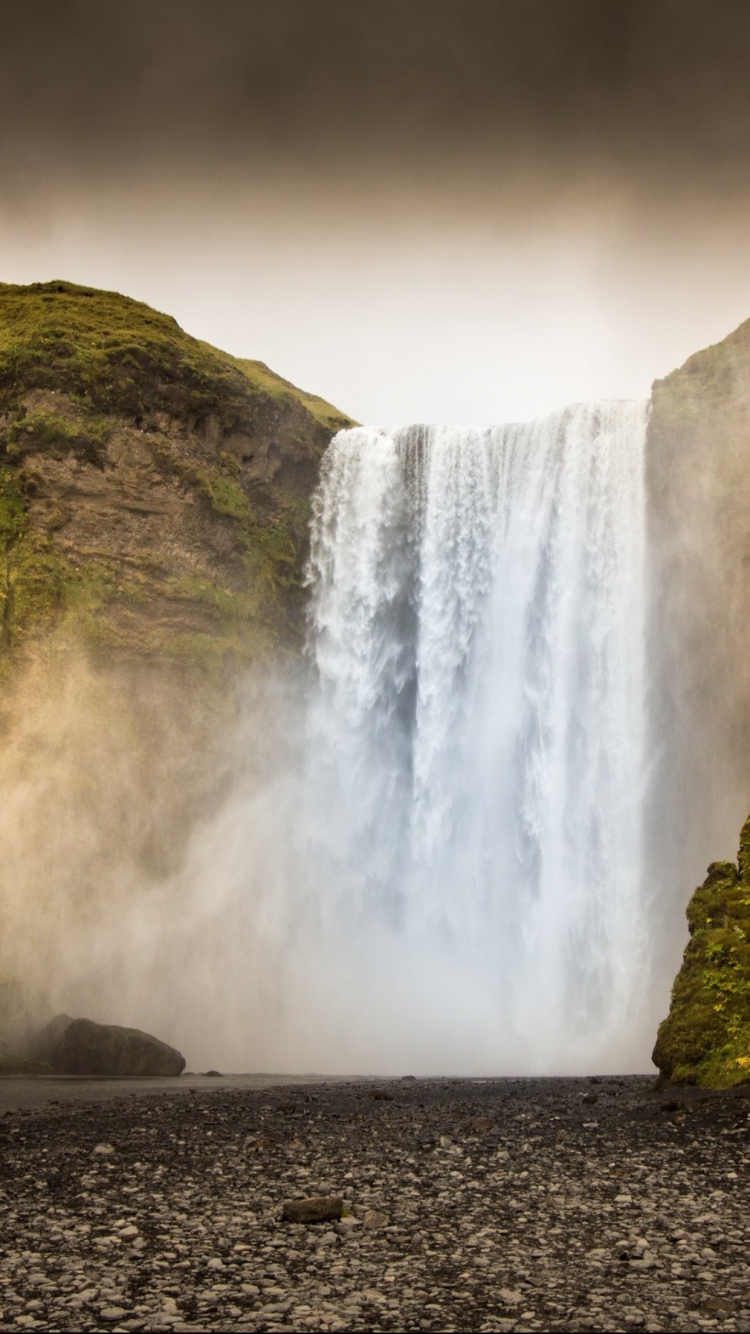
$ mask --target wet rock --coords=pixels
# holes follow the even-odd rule
[[[283,1219],[288,1222],[301,1223],[313,1223],[333,1221],[338,1221],[343,1217],[343,1198],[331,1196],[316,1196],[285,1202],[283,1209]]]
[[[80,1075],[139,1076],[178,1076],[185,1067],[185,1060],[180,1052],[157,1038],[139,1030],[115,1025],[102,1025],[87,1019],[73,1019],[66,1015],[57,1015],[40,1033],[35,1044],[35,1053],[38,1059],[49,1061],[55,1073]]]

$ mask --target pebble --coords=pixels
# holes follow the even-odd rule
[[[360,1082],[174,1093],[55,1105],[33,1112],[18,1111],[0,1119],[0,1330],[126,1330],[389,1331],[644,1330],[648,1333],[713,1329],[750,1333],[750,1090],[711,1095],[690,1088],[661,1094],[645,1076],[596,1081],[597,1124],[585,1120],[592,1100],[587,1080],[391,1080],[372,1087]],[[321,1223],[285,1217],[285,1205],[335,1199],[338,1208]]]

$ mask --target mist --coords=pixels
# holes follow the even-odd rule
[[[382,923],[367,933],[336,913],[336,886],[323,886],[315,863],[325,831],[317,827],[305,767],[305,709],[310,683],[298,674],[246,677],[218,743],[191,721],[178,684],[127,671],[101,675],[80,658],[35,663],[5,714],[5,738],[0,775],[0,909],[3,919],[0,978],[19,987],[22,1003],[14,1016],[20,1040],[60,1011],[155,1032],[184,1052],[190,1069],[353,1073],[494,1069],[497,1055],[491,1036],[476,1035],[475,1025],[487,1004],[465,969],[455,974],[447,990],[434,952],[425,957]]]
[[[525,1046],[506,1026],[496,992],[502,971],[488,984],[487,959],[426,935],[410,936],[382,910],[363,914],[354,908],[369,871],[344,871],[330,831],[342,817],[312,801],[303,744],[305,688],[297,681],[247,680],[235,735],[228,732],[220,755],[180,743],[180,710],[160,696],[160,741],[169,754],[157,775],[151,769],[156,749],[147,737],[140,690],[131,683],[104,681],[80,663],[50,684],[45,701],[29,716],[27,694],[8,730],[0,780],[0,909],[3,919],[0,979],[19,985],[23,1003],[14,1017],[21,1040],[59,1012],[151,1031],[185,1053],[189,1070],[365,1074],[440,1074],[555,1073],[648,1068],[640,1023],[625,1046],[569,1042],[563,1053]],[[29,688],[38,700],[45,677],[38,669]]]

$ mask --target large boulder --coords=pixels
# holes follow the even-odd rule
[[[55,1017],[39,1034],[34,1048],[37,1059],[48,1061],[55,1073],[80,1075],[139,1076],[179,1076],[185,1067],[185,1059],[179,1051],[151,1035],[136,1029],[96,1023],[85,1018],[75,1019],[62,1013]]]

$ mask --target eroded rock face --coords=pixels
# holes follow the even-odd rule
[[[180,1052],[153,1036],[139,1030],[115,1025],[103,1025],[84,1018],[75,1019],[63,1014],[55,1017],[40,1034],[35,1045],[37,1059],[48,1061],[56,1074],[127,1076],[179,1076],[185,1067],[185,1059]]]
[[[663,972],[673,976],[679,964],[680,929],[685,887],[695,883],[709,860],[733,853],[736,833],[750,808],[750,585],[750,324],[749,320],[720,342],[693,354],[682,367],[654,383],[646,459],[649,538],[648,577],[652,619],[649,648],[650,701],[660,760],[650,802],[650,841],[660,902],[668,899],[668,928],[661,936],[676,943],[663,960]]]
[[[169,317],[119,295],[56,282],[21,287],[0,283],[0,664],[43,631],[65,622],[99,658],[156,661],[223,672],[297,649],[302,633],[309,499],[317,481],[319,462],[333,434],[352,421],[330,405],[283,380],[262,363],[240,360],[191,338]]]
[[[671,1082],[697,1084],[706,1087],[728,1087],[750,1081],[750,818],[741,833],[738,863],[720,862],[710,865],[705,882],[695,891],[687,909],[690,938],[672,993],[669,1016],[661,1023],[652,1058],[664,1077]]]

